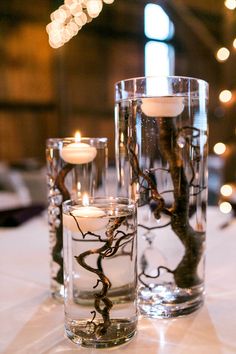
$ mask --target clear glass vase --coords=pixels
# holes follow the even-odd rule
[[[104,348],[112,347],[121,344],[130,340],[136,332],[137,322],[137,262],[136,235],[137,231],[136,222],[136,207],[131,201],[124,198],[110,198],[91,198],[84,203],[84,199],[73,201],[67,201],[63,203],[64,272],[65,295],[64,299],[65,311],[65,326],[67,335],[72,341],[85,347]]]
[[[91,196],[97,196],[106,194],[107,149],[107,138],[82,138],[78,141],[74,138],[49,138],[46,143],[47,178],[48,194],[48,217],[51,261],[50,260],[51,280],[51,292],[52,296],[58,299],[63,299],[64,290],[63,279],[63,249],[62,202],[69,199],[80,197],[84,194]]]
[[[125,80],[116,84],[116,103],[115,108],[116,130],[116,148],[118,179],[120,194],[130,196],[138,202],[138,209],[139,271],[139,306],[141,314],[156,318],[164,318],[180,316],[190,313],[197,309],[204,303],[204,269],[206,226],[207,188],[207,142],[208,138],[207,119],[208,85],[205,81],[186,77],[144,77]]]

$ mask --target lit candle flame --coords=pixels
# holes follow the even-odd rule
[[[75,140],[78,144],[81,140],[81,135],[79,131],[76,131],[75,136]]]
[[[89,198],[87,194],[85,193],[82,198],[82,202],[83,206],[89,206]]]

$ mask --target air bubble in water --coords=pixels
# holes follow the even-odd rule
[[[177,140],[177,143],[180,148],[183,148],[185,146],[186,142],[185,138],[183,136],[179,136]]]

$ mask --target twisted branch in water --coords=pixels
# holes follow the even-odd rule
[[[204,233],[196,231],[193,229],[189,222],[189,184],[185,174],[183,160],[182,160],[177,142],[177,137],[178,135],[173,120],[166,118],[160,118],[159,122],[160,132],[160,148],[162,153],[169,165],[170,173],[172,179],[174,190],[174,203],[172,207],[171,224],[172,229],[185,247],[185,253],[182,259],[173,273],[175,281],[178,287],[185,288],[191,287],[200,284],[202,280],[198,278],[197,268],[202,256],[203,252]],[[194,179],[192,175],[191,184]]]
[[[55,277],[54,278],[59,284],[63,285],[63,259],[62,255],[63,243],[63,236],[62,215],[62,207],[60,204],[60,224],[56,229],[56,242],[52,250],[52,257],[53,261],[59,265],[59,268],[57,273]],[[74,165],[72,164],[66,164],[60,171],[57,176],[55,180],[55,186],[60,192],[62,197],[62,201],[64,201],[70,199],[70,194],[65,186],[65,179],[68,173],[73,169]]]
[[[128,141],[128,145],[130,157],[130,162],[137,181],[141,177],[147,182],[151,196],[149,202],[153,199],[156,203],[153,212],[155,217],[160,219],[160,213],[164,213],[170,216],[170,222],[163,226],[171,225],[172,229],[178,237],[184,246],[185,250],[183,258],[175,269],[171,270],[163,266],[158,267],[156,276],[151,276],[145,273],[145,268],[139,276],[140,279],[143,274],[148,278],[157,278],[160,274],[160,269],[164,269],[168,272],[173,274],[177,286],[181,288],[187,288],[197,285],[202,282],[197,273],[197,268],[202,256],[203,252],[204,233],[196,231],[192,228],[189,222],[189,211],[190,207],[189,202],[190,193],[189,189],[193,184],[195,176],[194,169],[190,160],[192,176],[189,184],[184,169],[184,165],[177,142],[178,134],[176,128],[172,119],[168,118],[159,118],[159,124],[160,138],[159,142],[161,151],[163,156],[169,164],[169,171],[173,185],[173,190],[174,202],[171,208],[166,208],[164,199],[161,194],[157,192],[157,186],[149,176],[148,171],[144,172],[140,169],[137,156],[134,152],[135,141]],[[184,129],[188,129],[197,130],[196,128],[184,127]],[[198,152],[196,158],[200,159]],[[148,285],[141,280],[144,285]]]
[[[131,147],[132,146],[131,142],[132,141],[128,142],[130,157],[130,161],[132,168],[133,171],[135,171],[135,176],[138,177],[142,177],[147,183],[150,189],[152,198],[156,203],[156,206],[154,211],[154,215],[158,220],[160,217],[160,212],[164,212],[168,215],[170,215],[169,210],[165,207],[165,203],[164,199],[158,191],[156,187],[156,185],[153,180],[150,176],[148,172],[148,170],[146,173],[142,171],[139,165],[138,159],[134,151]]]
[[[97,254],[102,257],[108,257],[110,256],[119,249],[120,239],[116,240],[117,241],[113,249],[112,245],[117,235],[115,232],[120,226],[126,218],[124,217],[119,217],[112,221],[112,225],[109,221],[108,227],[106,233],[107,238],[103,246],[99,248],[86,251],[75,257],[80,266],[89,271],[97,275],[98,279],[96,284],[93,288],[95,289],[100,282],[102,284],[102,288],[99,292],[94,295],[94,305],[95,311],[90,312],[93,314],[93,319],[86,324],[93,327],[92,334],[95,333],[96,336],[99,337],[106,334],[108,329],[111,324],[110,315],[110,311],[113,305],[112,301],[108,297],[108,292],[111,286],[111,283],[107,276],[104,273],[101,267],[94,268],[87,264],[85,260],[89,255]],[[70,214],[74,219],[82,236],[84,240],[87,235],[91,235],[93,233],[89,232],[83,233],[76,218],[71,214]],[[97,312],[102,316],[103,323],[97,324],[94,322]],[[90,334],[79,331],[81,335],[89,338]]]

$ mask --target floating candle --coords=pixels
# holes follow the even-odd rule
[[[79,227],[83,233],[90,231],[91,232],[97,231],[105,227],[108,221],[106,218],[102,218],[106,215],[104,211],[100,208],[88,205],[88,198],[86,193],[83,198],[83,206],[79,206],[74,209],[71,213],[73,215],[63,214],[63,225],[68,229],[73,232],[80,232]]]
[[[142,98],[142,110],[145,115],[153,117],[174,117],[180,115],[183,111],[184,110],[184,106],[183,97],[175,96],[170,96],[166,97],[162,96],[164,97],[152,97]]]
[[[79,227],[83,233],[90,231],[91,232],[97,231],[105,227],[108,221],[104,218],[101,217],[105,216],[105,214],[102,210],[96,207],[91,206],[88,206],[84,207],[79,207],[73,210],[72,215],[63,214],[63,225],[68,229],[73,232],[80,232]]]
[[[60,154],[61,158],[65,161],[72,164],[84,164],[93,161],[97,154],[97,149],[94,147],[90,145],[85,143],[81,143],[81,139],[80,135],[77,134],[75,138],[75,142],[69,144],[65,146],[61,149]]]

